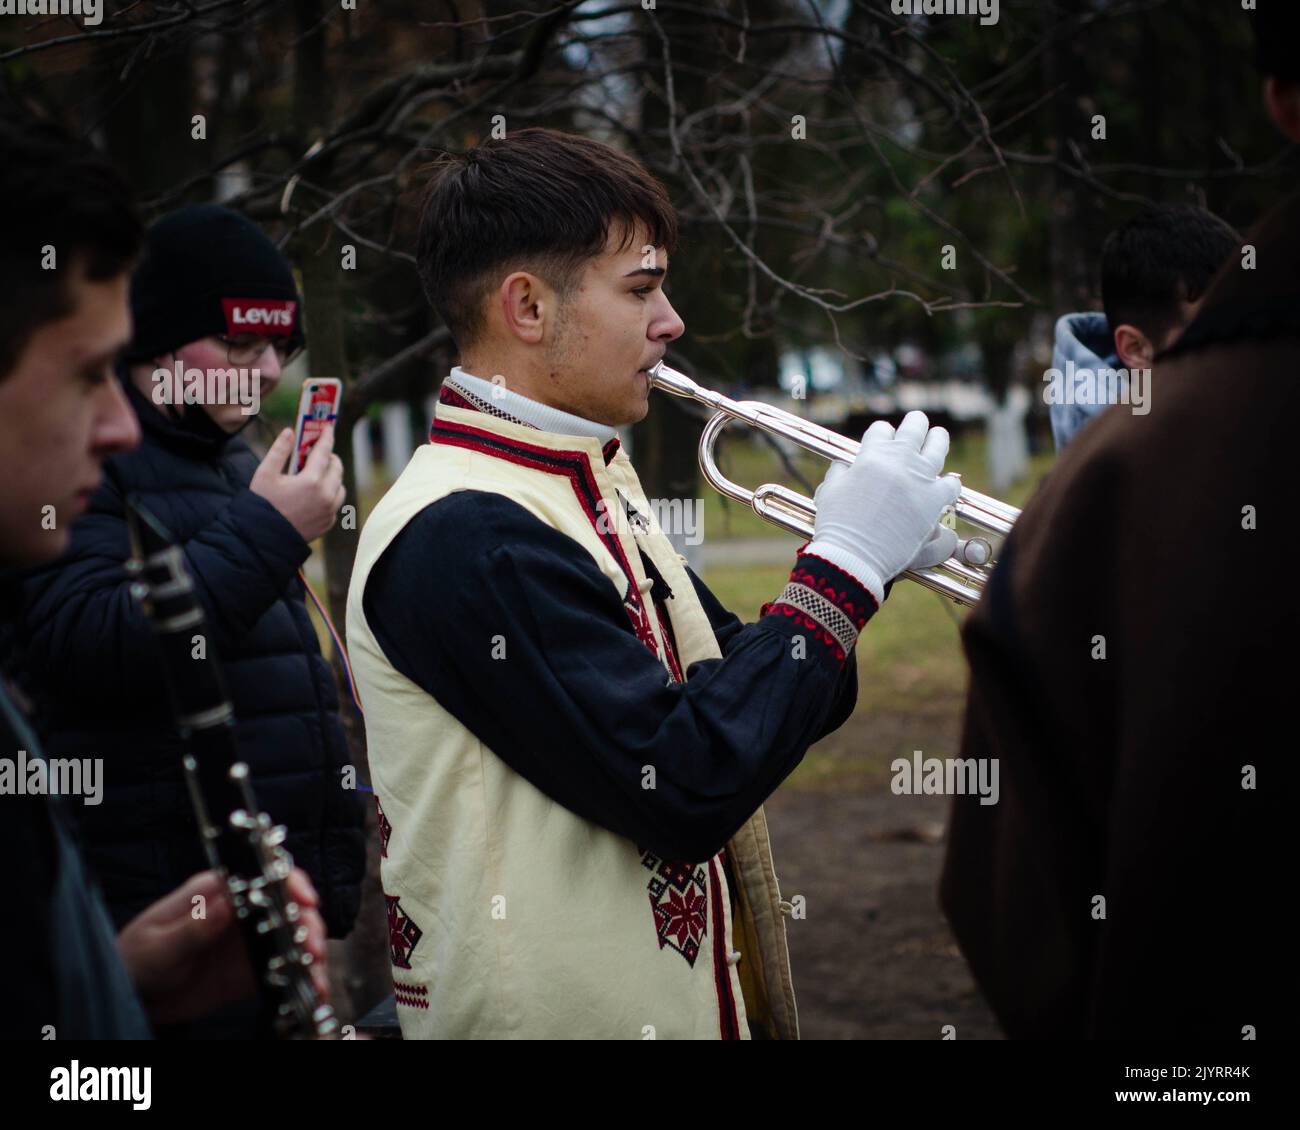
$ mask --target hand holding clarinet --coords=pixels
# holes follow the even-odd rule
[[[262,999],[264,1029],[279,1038],[336,1038],[340,1027],[323,994],[324,931],[314,890],[283,847],[284,831],[257,807],[246,765],[239,761],[234,716],[219,663],[210,648],[194,653],[193,637],[206,634],[206,618],[180,549],[159,522],[133,497],[127,499],[127,521],[133,553],[127,567],[134,579],[133,590],[151,624],[163,653],[163,666],[178,730],[189,751],[182,761],[201,840],[211,867],[128,924],[118,945],[144,996],[164,996],[193,975],[182,1009],[223,1002],[247,984],[249,971]],[[196,895],[204,895],[205,925],[185,924]],[[247,953],[245,962],[235,959],[240,947]],[[183,1018],[165,1013],[155,1021]],[[243,937],[233,937],[232,923]]]

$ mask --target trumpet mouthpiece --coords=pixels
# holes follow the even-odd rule
[[[701,388],[696,382],[684,374],[669,367],[662,361],[648,370],[651,386],[676,395],[695,399]]]

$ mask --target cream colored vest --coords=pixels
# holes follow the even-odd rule
[[[693,865],[665,861],[560,806],[514,771],[433,698],[390,665],[367,625],[361,598],[371,569],[397,534],[428,504],[460,489],[502,493],[584,547],[624,599],[631,625],[673,678],[698,660],[720,656],[716,639],[679,556],[657,524],[631,463],[620,449],[607,466],[597,439],[546,432],[476,410],[438,403],[432,443],[422,446],[365,523],[348,594],[347,637],[366,728],[383,848],[381,863],[398,1015],[405,1038],[750,1038],[797,1038],[798,1029],[781,902],[761,807],[717,857]],[[674,595],[667,604],[677,648],[670,657],[637,549],[653,561]],[[617,491],[646,519],[644,529],[622,520]],[[509,684],[494,689],[509,710]]]

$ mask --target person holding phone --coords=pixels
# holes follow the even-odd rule
[[[333,378],[306,380],[303,385],[298,409],[293,444],[293,453],[288,469],[291,476],[304,470],[312,449],[327,430],[332,430],[342,396],[342,382]]]
[[[258,226],[228,208],[208,205],[183,208],[152,225],[130,290],[134,332],[116,377],[143,433],[138,448],[112,455],[63,556],[23,577],[18,633],[26,689],[37,704],[49,757],[80,756],[91,747],[107,766],[101,804],[74,807],[88,859],[100,880],[114,924],[119,927],[205,865],[181,769],[182,744],[176,735],[156,641],[129,588],[124,500],[135,492],[177,538],[209,619],[211,639],[195,639],[195,648],[215,647],[224,665],[238,722],[239,748],[262,806],[288,829],[287,848],[315,885],[330,937],[346,936],[357,914],[364,863],[363,807],[344,772],[350,761],[332,671],[321,653],[298,574],[313,541],[332,527],[345,496],[331,425],[324,429],[298,474],[287,473],[295,435],[286,427],[260,460],[240,434],[251,420],[249,389],[264,397],[304,345],[300,301],[289,265]],[[251,1007],[203,1027],[202,1035],[250,1035]]]
[[[140,441],[140,425],[111,371],[112,360],[129,335],[128,275],[143,235],[126,184],[98,155],[51,126],[18,117],[0,121],[0,276],[12,298],[0,323],[0,640],[0,757],[43,761],[45,751],[20,693],[11,684],[10,630],[17,570],[59,558],[111,455],[132,450]],[[8,861],[3,888],[6,914],[0,925],[0,967],[8,972],[0,989],[0,1040],[147,1039],[154,1026],[197,1018],[254,993],[255,982],[222,880],[213,869],[195,873],[115,931],[69,827],[69,811],[91,798],[30,793],[0,795],[0,857]],[[325,931],[308,877],[295,869],[290,882],[301,911],[318,991],[326,992]],[[44,245],[57,247],[61,270],[47,272],[40,265]],[[193,916],[194,899],[206,900],[207,917]]]

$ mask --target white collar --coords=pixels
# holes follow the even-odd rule
[[[456,365],[451,371],[447,381],[464,393],[470,394],[474,399],[542,431],[595,438],[604,446],[618,434],[614,427],[598,423],[541,403],[502,386],[467,373]]]

